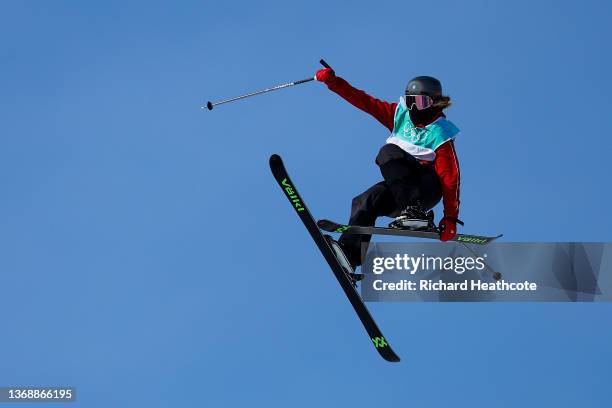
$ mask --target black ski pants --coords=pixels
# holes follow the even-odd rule
[[[418,201],[425,210],[433,208],[440,200],[442,196],[442,190],[438,175],[435,171],[433,165],[422,164],[411,155],[395,144],[387,144],[380,149],[375,161],[379,167],[384,180],[374,185],[364,192],[355,197],[352,201],[351,213],[349,225],[374,226],[378,216],[396,216],[409,205],[415,205]],[[354,266],[361,265],[361,258],[362,244],[369,243],[371,235],[345,234],[340,237],[339,241],[348,259]]]

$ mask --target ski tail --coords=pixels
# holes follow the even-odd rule
[[[395,353],[373,319],[365,304],[337,259],[332,249],[320,230],[302,198],[299,194],[288,174],[280,156],[273,154],[269,161],[273,175],[297,214],[310,234],[312,238],[330,267],[344,292],[354,309],[379,354],[386,360],[390,362],[397,362],[401,360]]]

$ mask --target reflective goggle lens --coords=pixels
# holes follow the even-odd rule
[[[422,110],[427,108],[433,105],[433,100],[430,96],[424,95],[405,95],[406,106],[410,109],[414,104],[418,110]]]

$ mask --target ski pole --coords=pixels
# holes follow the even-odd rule
[[[208,101],[206,104],[206,108],[208,108],[208,110],[212,110],[214,106],[223,104],[265,93],[281,89],[288,87],[297,85],[312,81],[316,79],[314,76],[309,78],[300,80],[283,84],[257,91],[249,93],[239,96],[215,102]],[[320,63],[326,68],[332,68],[321,58]],[[204,105],[200,108],[204,109]]]
[[[502,277],[502,275],[500,272],[496,271],[489,265],[483,260],[483,263],[486,268],[492,273],[492,277],[493,277],[495,281],[499,281]],[[479,257],[480,255],[464,242],[460,243],[471,252],[475,257]]]

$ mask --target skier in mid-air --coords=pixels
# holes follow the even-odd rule
[[[328,88],[356,107],[370,114],[392,132],[375,159],[384,180],[374,185],[353,199],[349,225],[374,226],[377,217],[382,216],[396,217],[389,227],[422,230],[435,228],[432,209],[442,198],[445,213],[439,224],[440,240],[445,241],[453,239],[457,232],[457,224],[464,224],[458,219],[459,209],[460,170],[453,140],[460,130],[447,119],[443,111],[451,104],[450,97],[442,95],[441,83],[431,76],[421,76],[411,79],[398,103],[391,103],[377,99],[355,88],[342,78],[337,76],[330,67],[316,72],[316,79],[326,84]],[[344,234],[337,241],[351,265],[352,269],[361,264],[361,244],[370,242],[370,235]]]

